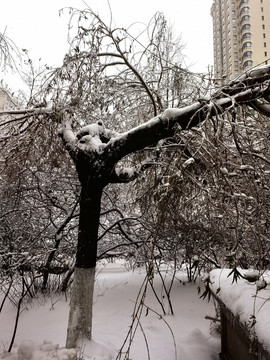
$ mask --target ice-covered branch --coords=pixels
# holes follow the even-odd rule
[[[263,115],[265,116],[270,117],[270,104],[264,102],[264,103],[257,101],[259,100],[255,100],[251,102],[250,101],[250,106],[255,110],[259,112]]]
[[[166,109],[163,113],[136,127],[111,139],[105,147],[103,151],[110,156],[114,156],[115,163],[127,155],[151,145],[156,144],[160,140],[174,135],[175,124],[179,124],[182,130],[191,129],[208,118],[232,109],[238,105],[248,105],[252,107],[254,100],[265,99],[270,95],[269,79],[270,81],[270,65],[266,65],[249,71],[227,86],[222,88],[204,101],[199,101],[185,107],[177,109]],[[257,106],[257,111],[261,112],[265,115],[265,110],[270,106],[269,103],[262,106]]]

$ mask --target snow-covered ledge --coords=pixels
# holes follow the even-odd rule
[[[210,272],[210,286],[211,292],[218,302],[220,306],[221,314],[221,330],[222,352],[222,359],[229,360],[237,360],[241,359],[250,360],[270,360],[270,271],[261,273],[255,270],[225,269],[217,269]]]

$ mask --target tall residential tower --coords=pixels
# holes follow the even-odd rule
[[[267,63],[270,59],[270,0],[214,0],[211,10],[211,14],[213,18],[213,28],[214,58],[215,78],[220,79],[224,78],[231,79],[250,67],[263,63]]]

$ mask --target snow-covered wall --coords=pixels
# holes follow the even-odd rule
[[[211,290],[217,299],[229,309],[234,315],[246,328],[250,335],[251,340],[256,337],[258,341],[266,351],[270,354],[270,271],[260,273],[257,271],[250,271],[237,269],[241,276],[238,280],[233,282],[233,276],[232,269],[217,269],[210,272],[210,286]]]

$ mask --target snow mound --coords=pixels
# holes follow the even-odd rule
[[[116,353],[111,351],[104,346],[94,341],[89,341],[85,343],[83,347],[82,352],[83,359],[88,360],[114,360],[116,356]],[[94,354],[92,356],[88,355],[90,354]]]
[[[34,342],[30,340],[25,340],[19,344],[17,350],[17,354],[14,352],[10,353],[6,352],[0,356],[1,359],[16,360],[75,360],[78,358],[82,358],[85,360],[111,360],[115,359],[116,353],[108,349],[104,346],[94,341],[85,341],[78,355],[75,349],[59,348],[59,344],[54,344],[50,341],[44,340],[43,344],[39,345]]]
[[[17,354],[14,353],[10,354],[6,352],[2,357],[2,359],[17,360],[73,360],[77,360],[77,354],[75,349],[59,348],[59,345],[45,340],[42,345],[39,345],[30,340],[25,340],[18,345]]]
[[[78,147],[84,151],[88,151],[101,152],[104,147],[100,138],[100,136],[102,136],[104,132],[104,126],[102,121],[98,121],[97,123],[90,124],[86,126],[83,127],[76,135],[79,140],[78,143]]]
[[[191,360],[198,359],[198,354],[200,354],[200,360],[217,360],[217,353],[213,350],[211,351],[209,344],[209,340],[207,336],[201,332],[201,330],[197,328],[192,331],[185,337],[183,341],[183,345],[178,347],[177,353],[180,355],[180,359],[187,360]]]

